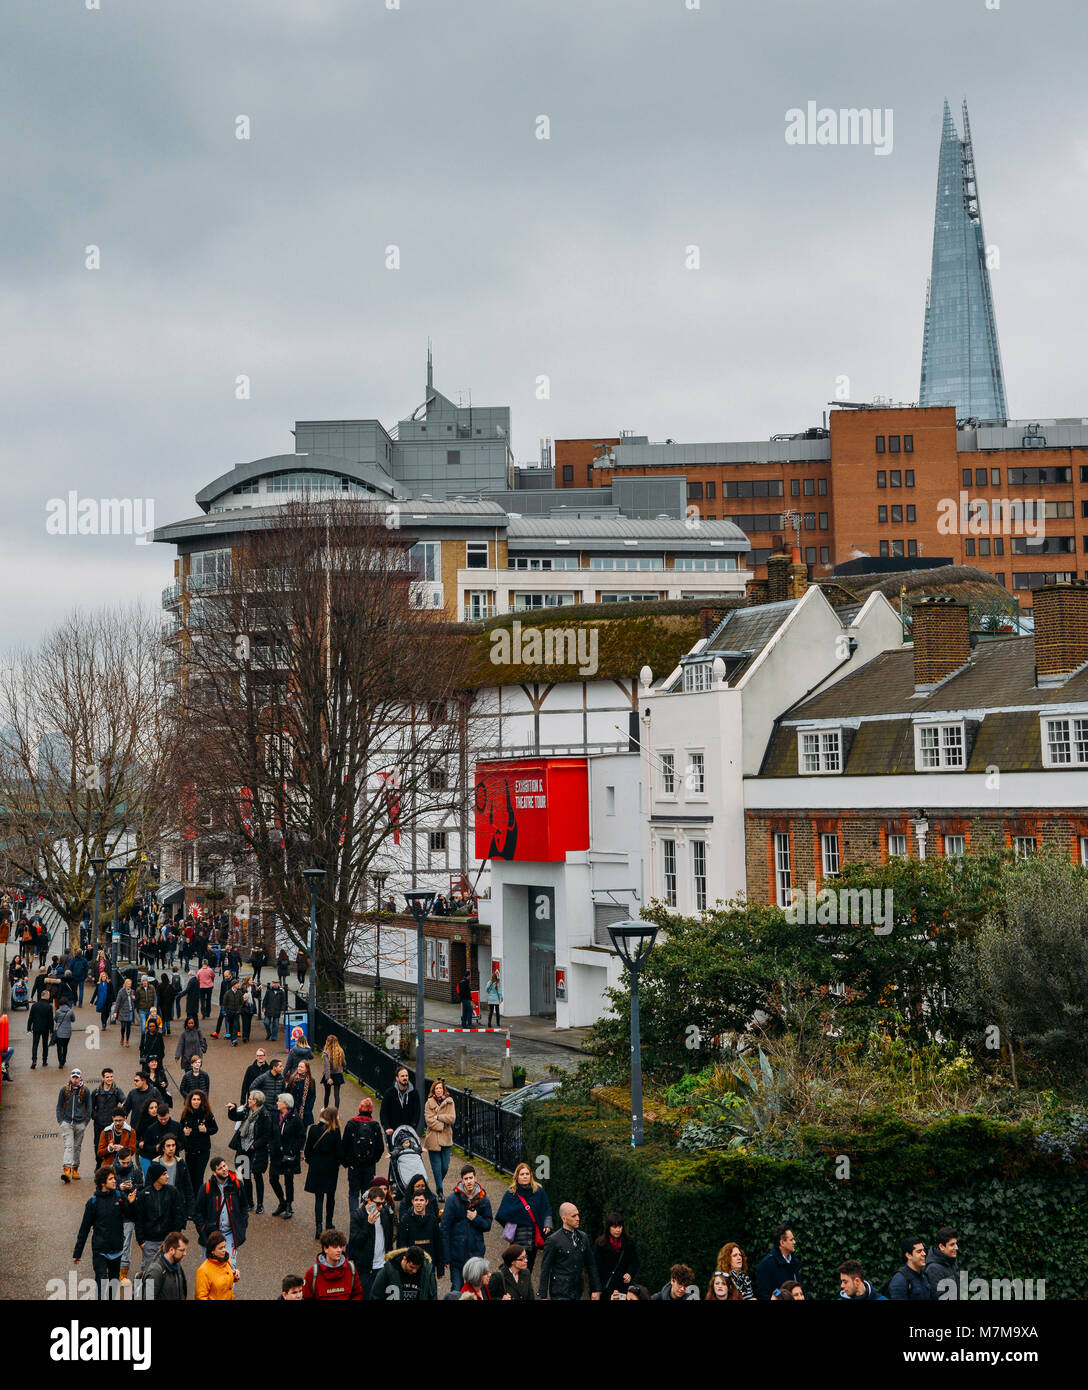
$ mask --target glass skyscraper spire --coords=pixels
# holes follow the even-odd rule
[[[947,100],[944,105],[936,202],[931,273],[927,291],[919,400],[921,405],[955,405],[958,419],[973,418],[1004,421],[1008,417],[966,100],[963,105],[963,139],[959,136]]]

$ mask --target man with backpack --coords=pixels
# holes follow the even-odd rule
[[[118,1191],[117,1177],[112,1166],[103,1166],[95,1171],[95,1194],[87,1201],[73,1252],[73,1264],[78,1266],[89,1234],[92,1241],[92,1263],[95,1277],[99,1284],[99,1298],[110,1298],[112,1285],[119,1288],[123,1254],[126,1238],[125,1227],[137,1195],[134,1187],[123,1196]]]
[[[77,1067],[71,1070],[69,1081],[59,1092],[56,1108],[56,1116],[63,1142],[63,1163],[61,1181],[67,1184],[74,1179],[79,1181],[79,1164],[84,1133],[92,1114],[91,1092],[83,1081],[81,1069]]]
[[[248,1220],[248,1204],[244,1185],[232,1171],[226,1158],[218,1157],[213,1160],[211,1175],[200,1188],[196,1196],[194,1219],[201,1244],[207,1247],[208,1237],[220,1230],[226,1239],[231,1263],[235,1266],[237,1250],[245,1243]]]
[[[321,1252],[316,1262],[307,1270],[304,1280],[302,1297],[307,1300],[330,1301],[363,1301],[364,1296],[362,1284],[354,1262],[346,1258],[347,1238],[337,1229],[328,1229],[320,1235]]]
[[[855,1260],[848,1260],[838,1267],[840,1282],[839,1301],[888,1301],[883,1293],[877,1292],[869,1281],[865,1279],[862,1263]]]
[[[384,1153],[384,1140],[381,1125],[373,1119],[373,1102],[368,1096],[359,1102],[357,1114],[346,1123],[343,1134],[342,1161],[347,1170],[349,1219],[354,1219],[359,1209],[361,1198],[368,1190],[373,1180],[377,1165]]]

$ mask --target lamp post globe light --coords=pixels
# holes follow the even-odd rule
[[[314,1047],[316,1006],[316,897],[318,889],[325,876],[325,869],[317,867],[312,867],[301,871],[308,882],[310,897],[309,962],[308,997],[308,1043]]]
[[[387,871],[375,870],[370,873],[370,879],[375,889],[377,900],[376,929],[375,992],[380,994],[382,987],[381,976],[380,972],[381,966],[380,947],[381,941],[381,925],[382,897],[385,883],[389,875]]]
[[[415,1063],[416,1088],[420,1101],[420,1113],[422,1118],[426,1102],[425,1085],[425,1040],[424,995],[425,973],[424,922],[432,907],[435,894],[431,891],[416,890],[404,895],[410,911],[415,919],[418,933],[417,944],[416,1052]]]
[[[608,929],[614,948],[628,970],[631,981],[631,1014],[630,1031],[631,1067],[632,1147],[642,1146],[644,1136],[638,990],[640,972],[654,945],[658,929],[654,924],[639,920],[628,920],[611,925]]]

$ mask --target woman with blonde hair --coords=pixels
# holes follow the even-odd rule
[[[531,1275],[538,1251],[542,1248],[552,1228],[553,1218],[549,1200],[543,1188],[535,1179],[529,1164],[523,1160],[515,1169],[512,1182],[500,1202],[495,1219],[503,1228],[504,1238],[523,1247],[528,1255],[528,1270]]]
[[[755,1301],[755,1295],[748,1270],[746,1254],[737,1242],[729,1241],[721,1248],[706,1296],[709,1301]]]
[[[439,1201],[444,1200],[443,1184],[451,1159],[453,1140],[453,1127],[456,1120],[456,1109],[443,1081],[439,1079],[433,1082],[426,1102],[424,1115],[425,1127],[423,1147],[427,1151],[434,1178],[436,1193]]]
[[[332,1092],[334,1106],[338,1109],[340,1105],[340,1098],[344,1077],[345,1054],[335,1034],[330,1033],[325,1042],[322,1053],[323,1067],[323,1087],[324,1093],[323,1104],[325,1108],[329,1108],[330,1092]]]

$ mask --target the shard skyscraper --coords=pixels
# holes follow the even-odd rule
[[[944,105],[935,214],[931,275],[927,289],[919,400],[921,405],[955,405],[958,419],[1006,420],[1007,408],[966,100],[963,105],[963,139],[958,134],[947,100]]]

